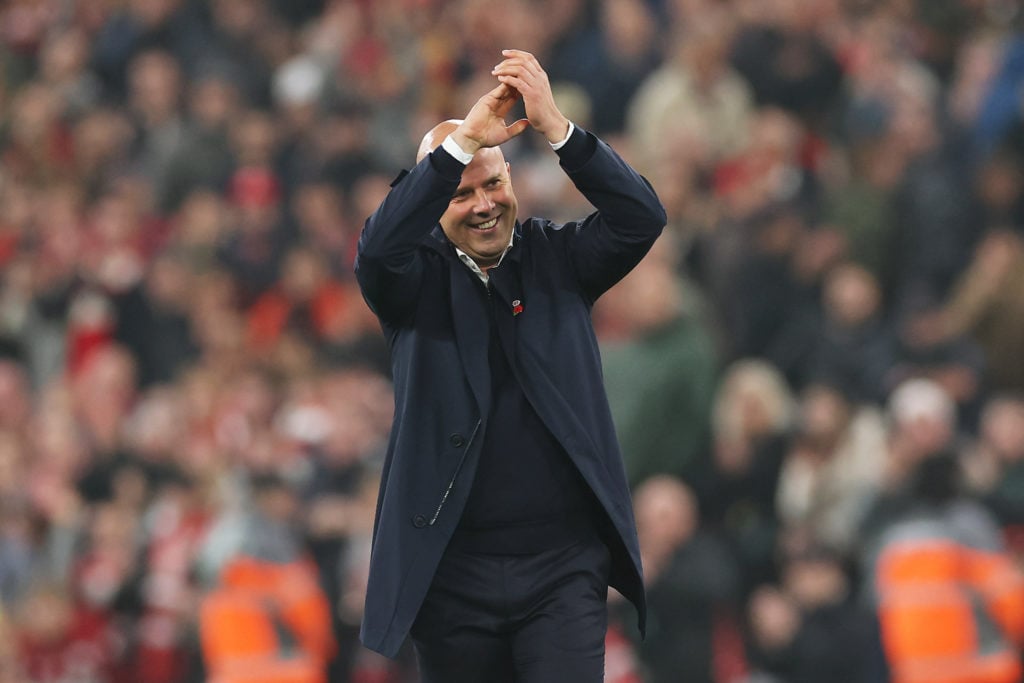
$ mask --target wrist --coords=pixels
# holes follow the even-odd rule
[[[468,165],[473,159],[474,153],[465,149],[456,139],[453,134],[449,134],[442,142],[441,147],[456,160],[463,165]]]
[[[567,118],[563,118],[557,125],[551,127],[544,131],[545,136],[549,143],[553,145],[563,144],[568,137],[571,131],[570,126],[570,122]]]
[[[464,152],[471,155],[480,149],[481,145],[479,142],[467,136],[458,129],[455,129],[448,137]]]
[[[575,129],[574,124],[570,121],[568,121],[567,129],[563,138],[557,141],[549,141],[551,148],[556,151],[562,150],[572,136]]]

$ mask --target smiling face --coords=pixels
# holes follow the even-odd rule
[[[510,181],[509,166],[498,148],[486,148],[478,151],[462,173],[461,181],[440,221],[442,228],[450,241],[469,256],[483,269],[496,264],[510,241],[517,214],[517,203]]]

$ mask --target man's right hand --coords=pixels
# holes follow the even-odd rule
[[[507,126],[505,122],[505,117],[520,97],[518,92],[508,85],[500,84],[482,97],[476,102],[461,124],[451,134],[454,141],[467,153],[474,153],[481,148],[498,146],[523,132],[530,125],[528,119],[520,119]]]

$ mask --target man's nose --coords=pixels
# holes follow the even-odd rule
[[[473,209],[475,213],[485,214],[490,212],[494,208],[495,204],[486,190],[478,190],[474,196],[474,204]]]

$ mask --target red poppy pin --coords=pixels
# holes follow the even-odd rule
[[[523,306],[520,299],[516,299],[512,301],[512,309],[513,317],[523,312]]]

